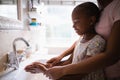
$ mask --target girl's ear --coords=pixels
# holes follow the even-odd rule
[[[94,25],[96,22],[96,17],[94,16],[91,17],[91,21],[90,25]]]

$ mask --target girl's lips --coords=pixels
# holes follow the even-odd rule
[[[78,30],[80,29],[75,29],[76,32],[80,31]]]

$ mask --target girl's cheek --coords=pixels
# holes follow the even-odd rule
[[[81,29],[80,25],[79,25],[75,28],[80,29]]]

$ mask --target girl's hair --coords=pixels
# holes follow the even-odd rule
[[[92,2],[87,2],[80,4],[75,7],[72,13],[73,15],[73,13],[77,13],[79,16],[79,12],[80,14],[81,12],[88,16],[95,16],[97,21],[98,21],[100,15],[100,11],[96,4],[95,4]]]

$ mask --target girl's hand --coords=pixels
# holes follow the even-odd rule
[[[51,58],[51,59],[47,61],[47,65],[49,65],[49,67],[53,67],[54,66],[61,61],[62,58],[60,57],[53,57],[55,58]]]
[[[47,69],[45,65],[46,64],[43,64],[39,62],[35,62],[25,67],[26,72],[36,73],[40,73],[40,72],[44,73]]]

